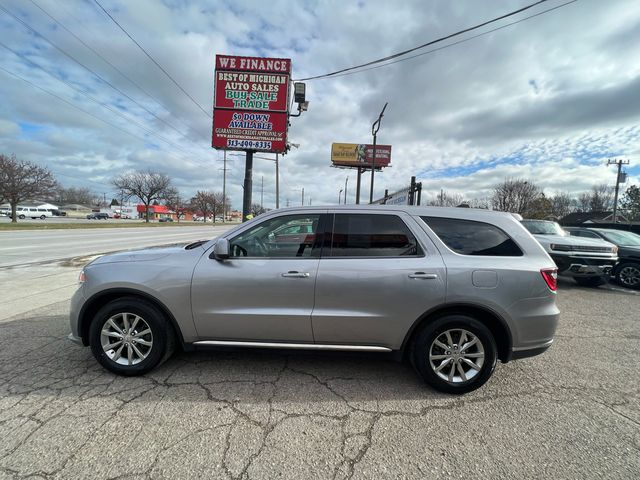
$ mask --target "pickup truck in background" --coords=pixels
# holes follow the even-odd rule
[[[544,248],[554,261],[558,268],[558,274],[572,277],[581,286],[597,286],[606,282],[609,278],[614,267],[618,261],[618,247],[604,240],[581,238],[570,235],[562,229],[558,223],[552,221],[525,219],[521,222]]]

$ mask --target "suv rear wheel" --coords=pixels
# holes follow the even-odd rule
[[[446,393],[461,394],[477,389],[485,383],[493,373],[497,359],[497,351],[494,338],[486,326],[474,318],[464,315],[446,315],[426,324],[414,339],[412,347],[412,361],[417,371],[425,381],[434,388]]]
[[[91,323],[89,336],[91,349],[94,356],[101,365],[112,372],[128,376],[140,375],[148,372],[168,359],[173,352],[175,341],[172,328],[163,315],[154,305],[138,298],[125,297],[113,301],[104,306],[96,315]]]

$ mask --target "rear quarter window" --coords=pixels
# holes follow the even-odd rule
[[[477,256],[522,256],[523,252],[513,239],[506,234],[503,230],[491,224],[483,222],[450,218],[421,216],[421,218],[448,248],[459,254]]]

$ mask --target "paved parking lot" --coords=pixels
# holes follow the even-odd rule
[[[440,394],[423,385],[408,366],[370,355],[320,354],[243,351],[178,354],[152,374],[141,378],[120,378],[107,373],[95,363],[89,351],[68,342],[67,300],[0,320],[0,466],[0,478],[314,478],[636,478],[640,468],[640,296],[614,289],[584,289],[563,281],[558,299],[563,313],[555,345],[543,356],[499,366],[487,386],[462,398]]]

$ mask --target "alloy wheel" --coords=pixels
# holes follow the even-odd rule
[[[443,380],[451,384],[458,384],[469,381],[479,374],[484,364],[485,358],[484,346],[477,336],[465,329],[449,329],[437,336],[429,348],[429,363],[435,374]]]
[[[628,287],[636,287],[640,285],[640,268],[634,265],[629,265],[624,267],[619,271],[618,275],[620,282],[624,285]]]
[[[129,366],[138,364],[147,358],[153,347],[153,335],[151,329],[148,324],[141,316],[131,313],[122,312],[112,316],[105,322],[102,328],[100,338],[102,349],[110,360],[121,365],[125,365]]]

